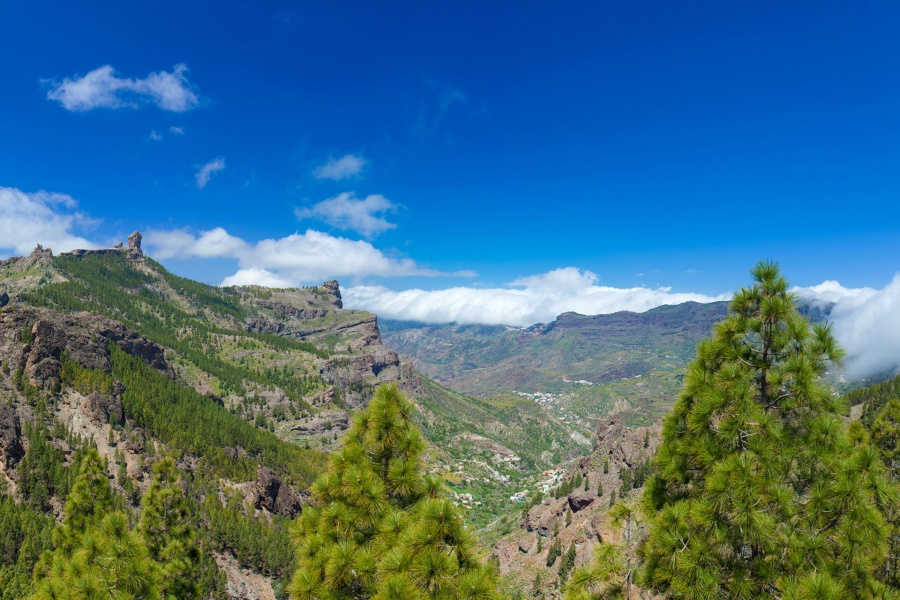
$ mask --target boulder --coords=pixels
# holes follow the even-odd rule
[[[596,497],[593,493],[583,490],[579,490],[572,493],[568,496],[568,503],[570,508],[573,513],[576,513],[588,507],[592,504]]]
[[[518,546],[519,552],[523,553],[528,554],[534,546],[534,539],[530,536],[525,536],[519,539]]]

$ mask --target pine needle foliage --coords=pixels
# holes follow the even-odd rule
[[[794,299],[776,263],[761,261],[752,271],[754,283],[735,294],[727,317],[715,327],[712,338],[699,343],[695,360],[690,364],[681,396],[664,423],[663,436],[644,495],[647,513],[653,515],[643,550],[645,587],[678,598],[880,598],[889,593],[875,576],[886,555],[888,530],[881,508],[890,485],[873,448],[852,442],[841,419],[843,405],[819,382],[830,362],[838,362],[843,355],[828,326],[811,326],[794,308]]]
[[[288,592],[296,600],[369,598],[386,599],[448,598],[493,599],[500,597],[496,572],[481,561],[478,546],[465,527],[454,505],[443,496],[440,480],[425,474],[421,459],[425,445],[418,430],[411,421],[413,406],[394,385],[379,386],[367,409],[357,414],[341,448],[331,456],[329,469],[312,485],[313,507],[304,510],[293,529],[298,565]]]
[[[33,600],[92,600],[96,599],[123,600],[141,599],[152,600],[160,599],[158,566],[151,560],[145,542],[130,530],[127,514],[113,510],[113,496],[106,474],[106,463],[95,450],[91,450],[84,460],[65,507],[66,520],[53,533],[54,550],[44,554],[36,567]]]

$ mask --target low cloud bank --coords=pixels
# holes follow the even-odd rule
[[[817,286],[806,288],[795,288],[795,292],[802,298],[821,304],[835,303],[829,318],[833,322],[835,335],[847,352],[845,367],[847,376],[854,379],[878,376],[900,372],[900,273],[897,273],[889,284],[880,290],[869,288],[846,288],[834,281],[827,281]]]
[[[572,311],[584,314],[605,314],[624,310],[641,312],[663,305],[693,301],[703,303],[730,299],[731,293],[712,296],[695,293],[675,293],[669,287],[647,288],[619,288],[597,285],[597,277],[593,273],[570,267],[518,279],[503,287],[486,289],[459,287],[429,291],[418,289],[396,291],[380,286],[357,286],[346,289],[343,294],[346,307],[372,311],[382,318],[415,321],[427,323],[492,324],[523,326],[552,321],[561,313]],[[852,379],[877,377],[900,372],[900,272],[884,289],[863,288],[847,288],[832,280],[818,285],[793,290],[801,299],[823,307],[833,305],[829,318],[833,322],[836,338],[846,350],[845,374]]]
[[[419,321],[428,323],[497,324],[525,326],[540,322],[550,322],[563,312],[573,311],[584,314],[601,314],[625,310],[640,312],[665,304],[677,304],[690,301],[709,302],[728,299],[730,295],[711,296],[693,293],[674,293],[669,287],[649,288],[619,288],[597,285],[597,275],[568,266],[542,274],[519,278],[503,288],[482,289],[470,287],[457,287],[441,290],[428,291],[417,289],[395,291],[379,286],[357,286],[346,289],[343,294],[346,307],[370,310],[383,318]]]

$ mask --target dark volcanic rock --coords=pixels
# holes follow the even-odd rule
[[[0,406],[0,453],[7,465],[11,466],[24,456],[24,451],[21,441],[21,434],[20,423],[14,408],[3,402]]]
[[[258,469],[257,494],[256,508],[265,509],[273,513],[291,517],[299,513],[302,508],[302,499],[290,487],[282,483],[269,468],[260,466]]]

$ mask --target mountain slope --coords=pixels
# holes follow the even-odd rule
[[[175,276],[132,244],[131,248],[74,252],[57,256],[40,247],[27,257],[0,261],[0,352],[0,488],[21,503],[27,517],[43,524],[36,538],[19,539],[6,556],[23,557],[26,549],[47,547],[50,526],[61,516],[68,489],[87,447],[95,447],[108,462],[108,473],[124,506],[133,512],[148,484],[150,468],[162,455],[174,455],[185,478],[195,527],[204,534],[204,589],[216,597],[275,598],[294,561],[286,526],[305,501],[306,490],[348,423],[350,410],[365,403],[378,383],[398,382],[419,406],[418,419],[430,444],[429,469],[443,474],[460,498],[473,494],[467,518],[493,539],[512,527],[510,493],[531,481],[540,470],[585,452],[587,429],[559,418],[534,401],[513,395],[485,401],[449,390],[416,373],[382,344],[377,319],[367,312],[343,310],[337,281],[305,289],[217,288]],[[7,571],[15,581],[26,582],[36,555],[0,564],[0,593]],[[14,509],[2,503],[3,519]]]

